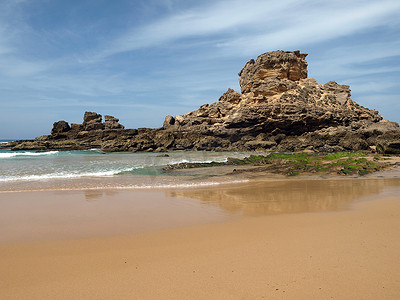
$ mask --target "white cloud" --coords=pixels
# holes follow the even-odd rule
[[[352,64],[360,64],[376,60],[384,59],[389,57],[400,56],[400,41],[396,40],[392,40],[385,43],[380,42],[376,43],[367,43],[360,41],[355,45],[339,45],[334,48],[330,49],[326,49],[321,56],[327,60],[332,64],[341,64],[345,65]]]
[[[257,53],[266,49],[285,49],[298,48],[305,45],[309,46],[318,43],[351,34],[374,27],[384,25],[387,21],[388,15],[396,16],[394,12],[400,13],[400,2],[389,1],[383,2],[376,3],[365,3],[365,5],[355,6],[350,4],[338,7],[325,5],[308,10],[292,11],[284,17],[285,21],[280,28],[273,30],[268,30],[264,33],[238,37],[219,45],[224,51],[227,49],[234,49],[231,51],[239,51],[243,54]]]
[[[378,80],[370,81],[372,80],[351,80],[350,78],[351,84],[351,89],[354,91],[358,91],[358,93],[368,94],[372,92],[373,93],[385,93],[387,90],[397,86],[397,82],[394,81],[388,82],[384,80],[379,80],[379,77]]]
[[[391,0],[377,2],[373,1],[336,1],[332,2],[320,1],[296,1],[292,0],[280,1],[268,1],[251,0],[247,1],[220,1],[208,7],[200,7],[171,15],[142,27],[132,28],[110,43],[97,53],[92,59],[97,60],[114,54],[167,44],[186,38],[193,38],[205,36],[209,39],[219,34],[216,44],[228,54],[234,52],[247,55],[269,49],[298,47],[300,45],[316,43],[388,23],[388,17],[395,21],[400,11],[400,2]]]
[[[386,81],[395,79],[391,76],[385,76],[385,73],[396,73],[400,72],[400,68],[398,64],[393,64],[387,62],[390,61],[398,61],[400,54],[400,42],[396,40],[391,40],[384,42],[380,41],[371,43],[367,41],[359,40],[359,42],[353,45],[338,45],[333,48],[324,49],[317,54],[318,58],[313,57],[313,53],[308,57],[309,65],[309,75],[316,78],[329,76],[328,80],[344,80],[349,84],[353,84],[358,76],[361,78],[370,75],[374,75],[385,78]],[[361,81],[366,79],[357,79]]]
[[[33,75],[44,71],[50,68],[50,63],[41,62],[37,62],[26,60],[20,58],[6,55],[8,56],[0,57],[0,63],[2,66],[0,73],[1,75],[9,77],[19,77],[19,78]]]
[[[43,62],[35,61],[23,58],[21,53],[27,51],[30,47],[24,42],[24,37],[33,34],[33,32],[25,22],[22,11],[23,5],[29,1],[26,0],[5,0],[0,3],[0,63],[1,67],[0,71],[0,75],[9,77],[28,76],[42,71],[49,67]]]
[[[98,59],[123,52],[152,47],[186,38],[198,37],[205,36],[209,37],[216,34],[223,34],[235,28],[238,32],[255,29],[259,30],[258,23],[268,21],[268,19],[276,19],[278,14],[282,13],[293,5],[298,2],[294,0],[278,1],[268,1],[250,0],[245,2],[236,0],[234,1],[220,1],[209,7],[199,7],[172,15],[160,20],[139,28],[133,28],[124,33],[97,54]]]

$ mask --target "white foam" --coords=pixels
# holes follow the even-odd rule
[[[162,189],[160,190],[183,188],[183,189],[190,188],[212,187],[213,186],[236,184],[245,183],[249,182],[251,180],[246,179],[242,180],[237,180],[214,182],[204,182],[182,183],[156,184],[150,184],[116,185],[94,186],[85,186],[81,187],[71,186],[67,188],[53,187],[51,188],[25,189],[31,191],[43,191],[54,190],[61,191],[68,190],[66,191],[77,190],[110,190],[108,189],[117,190],[141,190]],[[25,190],[23,189],[19,190],[5,191],[0,191],[0,193],[7,192],[21,192]]]
[[[137,168],[128,168],[124,169],[113,170],[103,171],[92,172],[72,173],[68,173],[64,172],[56,173],[52,173],[40,175],[13,176],[3,177],[0,178],[0,182],[21,181],[49,180],[54,179],[71,179],[83,177],[102,177],[113,176],[118,174],[122,172],[128,172],[133,170]]]
[[[228,160],[228,158],[217,158],[219,159],[207,160],[191,160],[183,159],[169,162],[168,164],[173,165],[171,164],[189,163],[200,163],[198,164],[207,163],[214,163],[212,162],[220,163],[227,162]]]
[[[223,184],[230,184],[245,183],[250,181],[246,179],[244,180],[234,180],[230,181],[212,182],[203,182],[187,183],[169,184],[147,185],[137,185],[121,186],[111,187],[109,188],[120,189],[159,189],[180,188],[189,188],[198,187],[215,186]],[[103,187],[97,187],[95,188],[88,188],[91,189],[103,189]]]
[[[14,152],[0,153],[0,158],[8,158],[24,156],[36,156],[53,155],[59,153],[59,151],[50,151],[46,152]]]
[[[85,150],[80,150],[82,151],[100,153],[102,154],[105,153],[101,148],[93,148]],[[74,151],[73,149],[72,151]]]

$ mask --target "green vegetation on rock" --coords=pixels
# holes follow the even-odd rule
[[[326,154],[316,153],[303,153],[273,153],[266,155],[251,155],[243,159],[233,158],[228,158],[228,162],[194,163],[187,163],[172,165],[168,165],[165,170],[210,167],[217,166],[231,165],[238,166],[246,165],[253,166],[259,166],[267,172],[282,174],[290,176],[295,176],[301,174],[312,174],[316,173],[321,174],[360,175],[361,176],[387,168],[393,165],[385,161],[387,159],[378,155],[372,157],[362,152],[339,152]]]

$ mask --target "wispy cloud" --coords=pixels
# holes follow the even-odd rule
[[[162,19],[139,28],[132,28],[107,45],[91,58],[98,59],[124,52],[153,47],[175,42],[187,38],[198,38],[206,35],[208,39],[218,35],[215,44],[224,51],[225,55],[234,52],[242,54],[256,53],[268,49],[300,47],[300,45],[317,43],[388,23],[388,17],[398,24],[397,18],[400,11],[400,2],[391,0],[377,2],[363,1],[336,1],[332,2],[320,1],[268,1],[251,0],[247,1],[221,1],[209,7],[197,7],[193,9],[173,14]]]
[[[266,49],[280,49],[284,48],[289,49],[302,47],[306,45],[308,46],[348,35],[382,25],[386,23],[388,16],[396,17],[395,11],[400,12],[400,2],[391,1],[384,3],[365,3],[365,5],[352,5],[336,6],[337,2],[328,2],[334,5],[323,3],[317,8],[309,8],[307,7],[303,10],[290,11],[285,17],[285,21],[280,28],[275,28],[271,30],[266,29],[264,33],[258,33],[247,36],[240,36],[224,43],[219,44],[223,51],[227,49],[234,49],[230,51],[239,51],[243,54],[249,54],[262,51]]]
[[[365,91],[366,86],[365,82],[371,82],[371,76],[373,76],[375,82],[380,81],[382,86],[398,84],[398,78],[400,71],[400,43],[397,39],[381,40],[370,42],[358,38],[357,43],[347,45],[343,42],[330,48],[329,46],[318,53],[312,53],[309,59],[309,75],[313,77],[320,78],[322,81],[335,80],[342,83],[350,84],[354,91]]]
[[[257,24],[262,20],[266,20],[269,18],[276,18],[276,14],[281,13],[298,1],[290,0],[277,2],[273,1],[264,2],[266,1],[250,0],[245,2],[236,0],[234,1],[219,1],[210,6],[204,7],[199,6],[192,9],[170,15],[162,19],[139,28],[132,28],[124,33],[101,50],[94,58],[100,59],[105,57],[123,52],[158,46],[162,44],[174,42],[184,38],[193,38],[205,36],[208,38],[213,35],[222,34],[231,34],[231,30],[245,31],[257,28]]]

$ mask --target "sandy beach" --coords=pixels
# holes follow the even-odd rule
[[[215,0],[211,1],[154,0],[150,1],[54,1],[0,0],[0,300],[192,300],[291,299],[298,300],[400,300],[400,0],[316,1]]]
[[[370,178],[337,180],[272,180],[200,188],[139,191],[135,190],[60,191],[0,193],[0,279],[0,299],[329,299],[398,299],[400,295],[400,241],[398,231],[400,227],[400,178]]]

